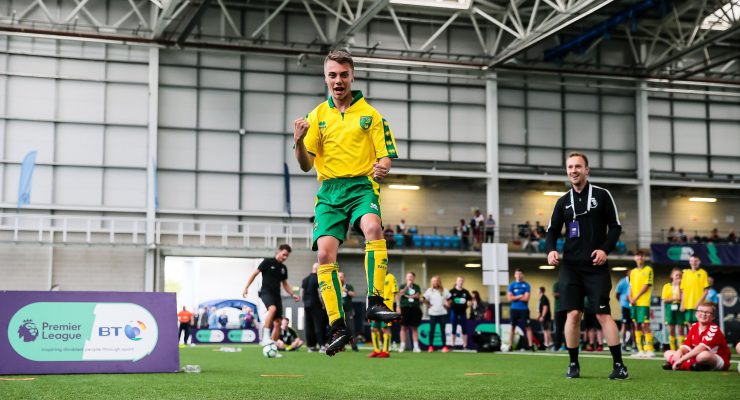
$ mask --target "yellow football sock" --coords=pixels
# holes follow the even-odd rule
[[[678,340],[677,344],[676,342],[676,347],[677,349],[681,347],[682,346],[685,340],[685,336],[681,335],[679,335]]]
[[[332,325],[336,320],[344,318],[344,313],[341,304],[341,285],[338,276],[339,265],[335,263],[320,265],[317,272],[319,283],[319,290],[325,305],[329,321],[329,325]]]
[[[643,348],[642,340],[643,334],[641,331],[637,330],[636,329],[635,336],[635,342],[639,352],[643,352],[644,351]]]
[[[384,333],[383,336],[383,351],[385,352],[389,352],[389,348],[391,340],[391,334],[389,333]]]
[[[669,344],[670,350],[675,351],[677,348],[676,336],[670,335],[669,338]]]
[[[653,342],[653,336],[652,332],[648,333],[645,333],[645,350],[648,351],[654,351]]]
[[[385,239],[366,241],[365,254],[365,265],[368,289],[368,297],[373,296],[383,296],[388,259],[387,252],[386,243]]]
[[[375,353],[379,353],[381,351],[380,348],[380,342],[379,344],[380,337],[380,333],[372,330],[371,335],[372,341]]]

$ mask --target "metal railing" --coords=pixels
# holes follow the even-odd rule
[[[0,214],[0,242],[59,244],[98,244],[143,246],[148,244],[146,240],[147,220],[143,218],[125,217],[18,214]],[[215,247],[228,248],[274,248],[280,243],[286,243],[292,246],[311,248],[312,228],[310,224],[290,223],[268,223],[189,219],[176,219],[164,218],[154,220],[153,244],[159,246]]]
[[[0,213],[0,242],[26,243],[97,244],[129,245],[146,246],[147,219],[140,217],[28,214],[16,214]],[[274,248],[280,243],[287,243],[294,247],[309,249],[312,243],[312,225],[304,223],[281,223],[194,219],[159,218],[154,220],[153,235],[153,244],[157,246],[172,246],[238,248]],[[455,234],[455,226],[414,225],[404,237],[406,243],[395,247],[407,249],[472,250],[476,248],[477,238],[471,233],[468,249],[461,249],[461,240]],[[542,252],[539,241],[533,240],[529,247],[525,246],[527,240],[519,236],[519,226],[513,223],[510,228],[496,229],[494,233],[496,242],[509,243],[511,252]],[[638,248],[641,237],[637,235],[622,235],[621,240],[628,251]],[[360,236],[350,232],[345,243],[345,247],[361,247],[365,244]],[[660,230],[645,238],[652,243],[667,242],[667,230]],[[692,231],[688,238],[710,236],[711,232]],[[430,242],[413,240],[415,236],[423,238],[434,237],[441,239]],[[445,246],[452,239],[452,246]],[[485,231],[481,239],[485,242]],[[398,237],[394,231],[394,239]]]

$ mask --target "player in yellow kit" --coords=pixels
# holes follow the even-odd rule
[[[685,339],[684,334],[684,314],[680,311],[681,297],[680,287],[682,278],[682,272],[680,268],[676,267],[671,272],[671,282],[667,283],[663,286],[661,297],[664,303],[665,320],[669,333],[669,344],[670,350],[674,351],[678,349]]]
[[[680,311],[684,313],[685,322],[689,325],[698,322],[696,316],[695,312],[699,305],[703,304],[708,293],[709,286],[707,273],[704,269],[700,268],[700,258],[694,254],[689,257],[690,269],[683,270],[680,288],[682,297]]]
[[[390,355],[391,329],[392,323],[390,322],[386,323],[378,321],[371,321],[371,334],[374,351],[367,357],[372,358],[388,358]],[[384,304],[392,310],[394,307],[394,301],[398,288],[397,281],[392,273],[387,273],[385,278],[384,289]],[[380,343],[382,340],[382,350]]]
[[[631,305],[631,316],[634,323],[635,337],[635,342],[638,349],[638,357],[654,357],[653,337],[650,327],[650,305],[653,282],[653,269],[649,266],[645,266],[645,253],[639,250],[634,254],[634,259],[636,266],[630,273],[630,294],[628,298]],[[645,340],[644,346],[642,342],[643,336]]]
[[[351,90],[354,74],[354,64],[349,52],[333,51],[324,60],[324,76],[330,95],[327,101],[321,103],[304,118],[294,120],[295,155],[302,170],[306,173],[315,167],[321,186],[316,196],[315,219],[313,230],[313,249],[318,251],[318,268],[319,289],[326,308],[331,328],[326,354],[332,356],[343,349],[351,340],[351,334],[344,322],[338,273],[337,252],[350,225],[365,237],[365,264],[368,286],[368,298],[367,319],[383,322],[399,321],[401,316],[383,304],[383,291],[388,260],[386,244],[383,238],[379,196],[379,183],[389,172],[392,158],[397,158],[396,143],[388,124],[378,111],[366,102],[361,92]]]

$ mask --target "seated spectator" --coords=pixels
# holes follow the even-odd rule
[[[533,230],[528,220],[525,224],[519,225],[520,229],[519,235],[522,239],[522,250],[528,253],[537,252],[539,240],[537,236],[536,230]]]
[[[394,231],[390,226],[386,226],[385,230],[383,232],[384,239],[386,240],[386,244],[388,249],[392,249],[395,248],[396,242],[395,238]]]
[[[541,225],[539,221],[536,221],[535,230],[534,228],[534,233],[537,239],[544,239],[546,234],[545,227]]]
[[[733,230],[735,229],[731,230],[727,238],[727,240],[730,244],[734,244],[738,242],[738,239],[735,230]]]
[[[719,235],[718,228],[715,227],[711,232],[711,234],[708,241],[716,243],[721,241],[721,239]]]
[[[678,233],[673,226],[671,226],[668,231],[666,237],[666,242],[678,242],[679,240]]]
[[[396,227],[396,233],[403,234],[405,235],[408,234],[408,226],[405,221],[405,219],[401,219],[401,221]]]
[[[678,229],[678,241],[685,243],[688,241],[688,237],[685,233],[683,228],[682,227]]]
[[[279,338],[276,344],[278,350],[283,351],[295,351],[299,349],[304,343],[293,329],[289,325],[289,318],[283,318],[281,321],[281,330]]]
[[[664,355],[666,362],[663,366],[663,369],[702,371],[727,371],[730,365],[730,351],[723,333],[717,324],[713,322],[716,314],[716,307],[714,303],[706,302],[697,308],[696,313],[697,322],[692,325],[682,346],[677,351],[667,350]]]

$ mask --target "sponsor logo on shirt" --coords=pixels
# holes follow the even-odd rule
[[[377,211],[378,209],[378,205],[376,203],[372,203],[371,202],[370,207]]]

